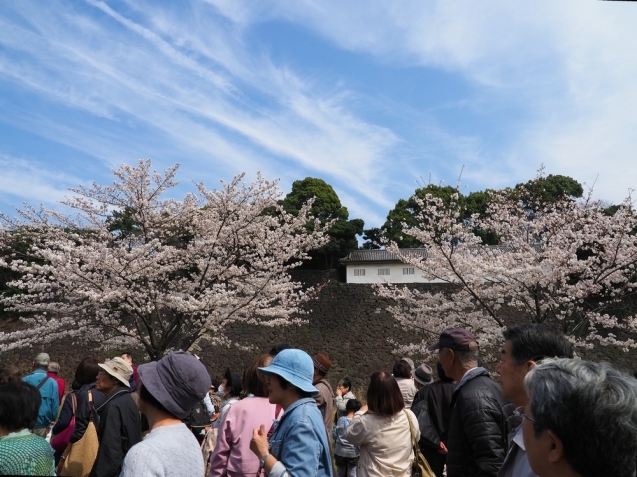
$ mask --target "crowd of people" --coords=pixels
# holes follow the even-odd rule
[[[59,366],[45,352],[35,356],[30,374],[23,376],[15,366],[0,367],[0,475],[125,476],[221,476],[320,477],[324,476],[529,477],[635,477],[637,453],[637,379],[608,365],[574,358],[570,342],[560,331],[546,324],[526,324],[505,329],[500,360],[495,369],[499,384],[480,363],[480,346],[472,332],[459,328],[447,328],[428,349],[439,356],[434,368],[405,357],[395,363],[391,371],[373,371],[365,395],[355,396],[350,377],[340,376],[334,389],[329,381],[332,362],[326,354],[313,355],[283,343],[256,358],[242,374],[226,369],[220,382],[213,380],[197,355],[174,351],[160,360],[135,366],[131,352],[102,361],[90,356],[82,360],[76,368],[70,392],[66,393]]]

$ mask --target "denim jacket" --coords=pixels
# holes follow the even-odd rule
[[[333,477],[333,471],[327,434],[323,418],[313,398],[304,398],[295,402],[287,408],[279,421],[275,423],[275,429],[269,440],[271,454],[279,461],[273,467],[268,476],[273,477]]]

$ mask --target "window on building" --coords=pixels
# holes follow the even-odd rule
[[[415,268],[403,268],[403,275],[414,275]]]
[[[390,269],[388,268],[382,268],[378,269],[378,275],[390,275]]]
[[[354,276],[365,276],[365,269],[354,269]]]

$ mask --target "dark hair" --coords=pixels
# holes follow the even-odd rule
[[[22,382],[22,374],[19,368],[13,365],[7,365],[0,368],[0,385],[7,384],[13,382]]]
[[[143,384],[139,388],[139,398],[147,404],[153,407],[162,412],[170,415],[176,417],[161,404],[148,390]]]
[[[445,372],[440,361],[438,361],[436,365],[436,368],[438,376],[440,381],[447,382],[453,382],[453,379],[448,377]]]
[[[304,391],[297,387],[293,385],[282,377],[278,375],[274,374],[270,374],[271,377],[277,379],[281,388],[286,390],[290,387],[294,388],[301,398],[313,397],[315,394],[308,392]]]
[[[533,415],[533,429],[536,436],[549,429],[561,440],[563,447],[563,456],[574,472],[583,477],[611,476],[616,477],[634,477],[635,457],[637,450],[637,383],[634,378],[616,370],[606,363],[596,363],[575,359],[546,359],[526,374],[524,384],[530,399],[530,408]]]
[[[133,362],[134,362],[134,358],[132,353],[130,351],[126,350],[127,351],[122,352],[120,356],[120,357],[124,357],[125,356],[131,360]]]
[[[263,375],[258,372],[258,368],[267,366],[272,359],[271,354],[263,354],[256,359],[244,372],[243,382],[244,386],[243,393],[245,395],[251,394],[257,397],[268,397],[268,390]]]
[[[236,373],[231,373],[229,366],[224,373],[224,378],[226,381],[226,389],[231,387],[231,396],[240,396],[243,390],[243,383],[241,377]]]
[[[380,415],[391,416],[401,411],[404,407],[404,401],[399,387],[394,376],[382,371],[375,371],[370,378],[370,383],[367,392],[367,402],[369,410]]]
[[[272,347],[272,348],[269,353],[272,357],[274,357],[279,353],[284,350],[294,348],[288,343],[283,342],[285,343],[279,343]]]
[[[511,341],[511,353],[513,360],[516,365],[520,365],[530,360],[538,361],[544,358],[551,358],[555,357],[564,358],[573,358],[572,346],[562,331],[553,326],[547,324],[531,323],[521,325],[509,328],[502,333],[505,340]]]
[[[402,360],[395,363],[392,372],[395,378],[411,378],[411,366],[405,361]]]
[[[356,399],[349,399],[346,404],[345,409],[346,413],[352,412],[356,412],[360,410],[362,406],[361,402]]]
[[[340,379],[339,382],[341,385],[342,386],[350,390],[352,385],[351,380],[350,378],[346,376]]]
[[[37,419],[41,402],[41,397],[39,391],[33,386],[24,382],[10,382],[0,387],[0,426],[12,433],[25,428],[33,429]]]
[[[76,368],[74,380],[71,386],[73,390],[78,390],[84,385],[92,383],[96,381],[97,375],[100,371],[99,362],[95,357],[87,357],[80,362]]]

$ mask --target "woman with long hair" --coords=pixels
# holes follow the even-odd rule
[[[405,408],[402,394],[396,380],[391,374],[381,371],[376,371],[371,375],[370,382],[367,392],[367,409],[363,408],[358,412],[345,432],[344,437],[349,443],[360,447],[360,457],[356,473],[360,477],[379,477],[390,475],[397,477],[407,477],[411,475],[413,456],[410,421],[417,441],[420,436],[418,422],[414,414]]]
[[[268,366],[273,358],[267,353],[257,358],[245,371],[243,380],[245,397],[231,406],[228,410],[219,429],[216,446],[210,460],[210,477],[237,476],[255,475],[259,467],[259,458],[250,451],[250,442],[252,438],[254,429],[264,425],[269,428],[276,416],[276,406],[269,403],[268,392],[264,376],[258,373],[258,368]]]
[[[91,357],[86,357],[78,365],[75,372],[74,380],[72,384],[72,392],[67,395],[64,401],[60,415],[58,420],[52,431],[52,435],[57,435],[66,429],[69,425],[73,416],[72,403],[74,394],[76,405],[75,426],[68,445],[61,454],[56,451],[56,463],[59,462],[61,466],[60,458],[69,454],[73,444],[82,438],[91,418],[92,409],[89,403],[88,394],[90,389],[92,396],[93,404],[93,408],[100,406],[104,401],[105,398],[103,393],[95,388],[96,378],[100,369],[98,365],[99,361],[95,358]]]

